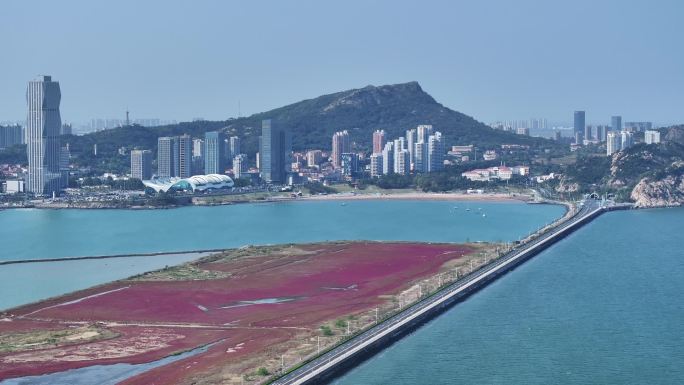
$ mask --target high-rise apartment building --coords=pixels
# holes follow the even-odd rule
[[[399,167],[403,167],[403,160],[398,159],[404,155],[400,151],[407,150],[406,145],[406,141],[404,137],[399,137],[393,141],[394,160],[393,164],[394,168],[394,173],[399,173]],[[410,163],[408,163],[409,167],[408,171],[410,171]],[[407,153],[408,155],[408,150]],[[400,164],[401,161],[401,166]]]
[[[24,131],[21,125],[14,125],[12,126],[0,126],[0,149],[2,149],[16,145],[24,143]]]
[[[189,135],[185,134],[178,138],[179,148],[179,152],[178,156],[179,162],[178,176],[182,178],[187,178],[192,176],[192,140]]]
[[[428,171],[428,164],[429,160],[428,155],[428,143],[421,141],[414,144],[414,159],[413,168],[415,172],[422,173]]]
[[[235,178],[239,179],[245,177],[248,170],[247,158],[246,154],[237,154],[233,159],[233,173]]]
[[[204,145],[205,151],[204,159],[205,161],[205,174],[223,174],[225,169],[225,161],[226,157],[225,150],[225,136],[222,132],[214,131],[205,133]]]
[[[69,183],[69,178],[70,170],[69,166],[71,157],[71,155],[68,144],[60,148],[60,163],[59,167],[60,171],[60,187],[63,189],[68,187]]]
[[[348,131],[344,129],[344,131],[337,132],[333,135],[332,140],[332,163],[333,167],[337,168],[341,167],[341,154],[351,152],[351,144]]]
[[[596,137],[595,139],[600,142],[606,141],[605,140],[605,135],[607,126],[599,125],[597,125],[596,128]]]
[[[632,132],[627,131],[623,130],[621,133],[621,150],[625,150],[633,146],[634,142],[634,137]]]
[[[373,134],[373,153],[377,154],[382,152],[384,148],[384,146],[386,142],[386,132],[383,130],[376,130]]]
[[[530,129],[527,127],[520,127],[516,129],[516,134],[520,135],[524,135],[529,136],[530,134]]]
[[[615,153],[620,151],[621,145],[621,140],[620,133],[616,131],[611,131],[607,133],[606,141],[607,151],[607,155],[610,156]]]
[[[192,156],[195,158],[203,158],[204,152],[204,140],[199,138],[195,138],[197,139],[193,139]]]
[[[27,190],[37,195],[50,196],[59,194],[61,185],[60,178],[60,140],[61,120],[59,107],[61,98],[61,93],[59,83],[52,80],[50,76],[43,76],[29,82],[26,95],[28,108],[26,132],[26,137],[28,164],[28,179]]]
[[[415,162],[414,155],[414,144],[416,143],[417,137],[417,130],[415,129],[410,129],[406,131],[406,136],[407,150],[409,151],[410,167],[412,169]]]
[[[410,172],[410,158],[408,150],[404,149],[399,151],[395,151],[395,173],[403,175],[408,175]]]
[[[659,131],[651,130],[646,130],[644,134],[644,140],[646,144],[656,144],[660,143],[660,133]]]
[[[157,176],[163,178],[175,177],[178,176],[180,166],[179,165],[179,146],[178,137],[158,137],[157,164]]]
[[[315,167],[319,165],[322,161],[322,151],[320,150],[311,150],[306,152],[307,166],[310,167]]]
[[[378,177],[382,175],[383,173],[383,157],[382,153],[375,153],[370,156],[370,169],[371,177]]]
[[[358,173],[359,169],[359,158],[358,154],[354,153],[342,153],[341,156],[341,164],[342,174],[345,176],[350,177],[354,176]]]
[[[147,180],[151,179],[152,175],[152,152],[149,150],[132,150],[130,154],[131,158],[131,177],[137,179],[143,180]]]
[[[593,126],[591,125],[586,125],[584,129],[584,140],[592,140],[593,138],[592,132],[593,130]]]
[[[428,139],[429,136],[433,134],[433,129],[432,125],[420,125],[418,126],[417,127],[417,133],[416,142],[423,142],[427,143]]]
[[[580,133],[580,134],[584,133],[585,127],[585,111],[574,111],[574,126],[573,133],[575,134]]]
[[[288,166],[291,153],[291,139],[289,133],[270,119],[262,120],[262,131],[259,154],[260,171],[262,179],[268,183],[285,183],[287,179]]]
[[[442,140],[442,133],[438,131],[428,137],[428,168],[427,172],[433,172],[442,170],[444,167],[444,156],[445,148],[444,144]]]
[[[383,174],[385,175],[390,174],[394,172],[394,142],[387,142],[385,145],[382,153],[383,157]]]

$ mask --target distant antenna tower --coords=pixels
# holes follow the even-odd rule
[[[127,107],[126,114],[126,126],[130,126],[129,111]]]

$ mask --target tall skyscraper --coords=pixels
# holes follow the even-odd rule
[[[224,144],[225,140],[225,136],[222,132],[214,131],[205,133],[205,153],[204,157],[205,163],[205,174],[223,174],[225,169],[225,161],[226,157]]]
[[[179,150],[178,141],[178,137],[159,137],[158,140],[157,163],[158,168],[157,172],[157,176],[163,178],[175,177],[178,176],[179,170],[179,165],[178,156]]]
[[[620,151],[621,144],[621,140],[620,133],[616,131],[611,131],[607,133],[606,141],[607,151],[607,155],[610,156],[614,153]]]
[[[178,155],[179,163],[178,176],[182,178],[187,178],[192,176],[192,140],[189,135],[185,134],[178,138],[179,147],[179,151]]]
[[[386,142],[386,132],[383,130],[376,130],[373,134],[373,153],[377,154],[382,152],[384,148],[384,146]]]
[[[235,136],[231,136],[229,140],[230,144],[230,153],[231,157],[234,157],[240,154],[241,154],[241,141],[239,137]]]
[[[337,168],[341,167],[341,154],[351,152],[351,144],[348,131],[344,129],[344,131],[337,132],[333,135],[332,140],[332,161],[333,167]]]
[[[287,178],[288,166],[291,149],[291,140],[289,132],[276,124],[270,119],[262,120],[262,131],[259,155],[260,157],[260,170],[262,179],[268,183],[285,183]]]
[[[584,133],[585,127],[585,111],[574,111],[574,128],[573,133],[575,134],[580,133],[580,134]]]
[[[622,117],[620,116],[612,116],[611,119],[611,127],[612,131],[616,132],[620,132],[622,129]]]
[[[152,175],[152,152],[149,150],[132,150],[130,154],[131,158],[131,177],[142,180],[147,180],[151,179]]]
[[[591,125],[586,125],[584,129],[584,139],[587,140],[592,140],[593,138],[592,132],[593,128],[593,126]]]
[[[43,76],[29,82],[26,95],[28,108],[26,134],[28,165],[28,179],[27,190],[37,195],[52,196],[60,193],[60,140],[61,120],[59,107],[61,98],[61,93],[59,83],[51,80],[51,76]]]

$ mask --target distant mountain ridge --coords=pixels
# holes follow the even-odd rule
[[[110,171],[120,171],[128,168],[128,159],[117,152],[122,147],[129,150],[134,148],[151,149],[156,153],[157,137],[162,136],[188,134],[194,137],[202,137],[206,131],[219,130],[242,138],[242,151],[248,154],[250,162],[254,162],[254,155],[258,150],[258,138],[261,133],[261,119],[272,119],[274,123],[289,129],[292,134],[293,150],[298,151],[313,149],[330,149],[333,132],[348,129],[357,150],[370,150],[372,140],[372,132],[377,129],[384,129],[390,139],[405,135],[406,130],[421,124],[430,124],[443,133],[447,145],[464,144],[474,144],[483,148],[497,148],[503,143],[554,146],[558,144],[549,140],[520,135],[493,129],[469,116],[445,107],[424,91],[416,81],[394,85],[370,86],[324,95],[246,117],[221,121],[196,121],[158,127],[125,127],[79,136],[66,137],[76,162],[80,164],[99,164]],[[98,156],[93,155],[93,146],[97,142]]]

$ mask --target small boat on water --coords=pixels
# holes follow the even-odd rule
[[[470,211],[470,209],[468,208],[466,208],[466,211]]]

